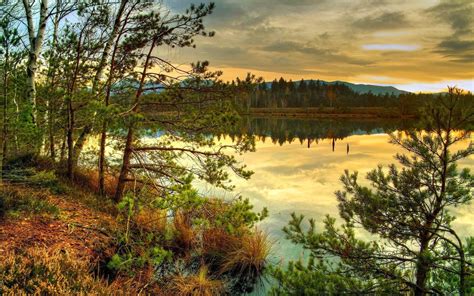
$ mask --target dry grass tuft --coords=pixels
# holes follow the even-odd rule
[[[175,214],[173,222],[176,233],[175,240],[174,242],[176,247],[182,251],[186,252],[192,248],[197,239],[196,236],[197,236],[195,231],[192,227],[191,218],[187,215],[179,211]]]
[[[167,223],[167,217],[166,212],[158,209],[142,209],[133,217],[133,221],[135,225],[140,231],[158,233],[164,233],[166,229]]]
[[[202,266],[199,271],[198,274],[185,276],[179,275],[173,278],[171,282],[173,295],[180,296],[213,296],[222,295],[224,291],[224,286],[222,282],[218,280],[211,279],[208,275],[208,270],[206,266]]]
[[[202,246],[202,252],[207,261],[214,265],[220,265],[224,259],[230,253],[234,250],[239,247],[240,243],[240,238],[236,236],[231,235],[222,228],[211,228],[203,231]]]
[[[224,259],[221,266],[221,272],[230,272],[246,278],[256,278],[261,276],[267,263],[267,260],[271,250],[271,245],[266,234],[261,231],[257,230],[254,233],[243,236],[239,245],[235,247],[232,251],[227,254]]]

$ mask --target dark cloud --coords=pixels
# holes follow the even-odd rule
[[[429,14],[436,17],[436,19],[444,22],[449,24],[453,30],[456,35],[469,35],[473,33],[474,21],[474,5],[472,0],[443,0],[441,3],[427,10]]]
[[[461,62],[465,62],[472,63],[474,60],[474,40],[462,40],[455,38],[450,38],[439,43],[435,51],[449,58],[454,61]]]
[[[429,15],[433,16],[438,20],[450,25],[451,29],[453,30],[453,34],[447,37],[442,41],[438,43],[434,51],[441,54],[453,61],[466,63],[464,62],[472,63],[474,60],[474,40],[473,36],[474,32],[474,6],[472,0],[452,0],[448,1],[444,0],[441,3],[427,10]]]
[[[293,6],[297,6],[312,5],[310,6],[318,5],[328,2],[325,0],[273,0],[271,1],[272,5],[280,5]],[[268,1],[262,0],[258,1],[258,0],[255,1],[248,1],[250,2],[263,3],[263,4],[268,6]]]
[[[363,18],[357,20],[352,23],[352,26],[359,29],[367,30],[371,30],[396,29],[409,26],[409,23],[404,13],[400,12],[386,12],[379,15],[375,16],[370,15]]]
[[[189,7],[190,3],[207,3],[214,2],[216,5],[213,15],[208,20],[209,24],[224,25],[226,28],[239,26],[239,28],[249,27],[261,24],[268,20],[271,17],[275,17],[288,14],[289,12],[297,13],[306,6],[314,8],[329,4],[330,0],[273,0],[269,1],[265,0],[220,0],[216,1],[208,0],[195,1],[191,0],[164,0],[164,4],[176,11],[182,11]]]
[[[283,55],[292,56],[296,53],[305,55],[308,57],[304,59],[306,66],[311,65],[315,65],[319,62],[331,63],[335,62],[340,63],[346,63],[361,66],[366,66],[372,64],[372,62],[366,59],[356,58],[339,53],[336,49],[332,48],[317,47],[312,45],[289,41],[278,41],[260,48],[262,50],[272,55],[276,53]],[[327,34],[323,34],[323,38],[329,38]]]

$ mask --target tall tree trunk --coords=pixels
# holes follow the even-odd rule
[[[62,143],[60,151],[60,161],[61,165],[64,161],[66,153],[67,141],[67,131],[66,129],[65,133],[62,138]]]
[[[104,121],[102,127],[100,142],[99,157],[98,167],[99,181],[99,193],[101,196],[105,196],[105,151],[107,132],[107,125],[106,121]]]
[[[113,44],[120,28],[121,20],[123,14],[127,3],[130,1],[128,0],[121,0],[119,9],[118,10],[114,21],[114,25],[111,33],[102,53],[100,61],[93,80],[92,87],[92,93],[93,97],[97,97],[100,80],[102,79],[103,73]],[[92,130],[92,125],[88,123],[83,129],[78,139],[74,148],[74,154],[78,159],[87,138],[89,134]]]
[[[51,160],[54,162],[56,159],[55,145],[54,132],[53,126],[54,124],[53,113],[54,109],[51,101],[48,100],[49,103],[48,108],[49,115],[48,118],[48,124],[49,142],[50,146],[49,148]]]
[[[74,120],[74,111],[72,105],[72,99],[70,95],[68,98],[68,113],[67,138],[68,155],[67,162],[67,177],[71,180],[73,180],[74,174],[74,155],[73,142]]]
[[[75,126],[74,110],[73,105],[73,95],[75,90],[75,86],[79,73],[80,59],[81,57],[83,32],[81,30],[78,40],[74,74],[69,87],[67,99],[68,109],[68,115],[67,140],[68,148],[67,171],[67,175],[70,180],[73,180],[74,174],[74,170],[77,164],[77,158],[75,152],[75,148],[73,138]]]
[[[426,287],[426,283],[429,271],[429,265],[428,267],[429,262],[427,262],[426,257],[426,252],[428,248],[429,239],[428,238],[428,234],[423,234],[420,242],[420,246],[416,269],[415,279],[416,281],[416,285],[414,293],[415,296],[423,296],[427,294]]]
[[[53,64],[53,60],[55,59],[55,50],[57,43],[59,26],[60,18],[60,11],[62,7],[62,0],[56,0],[56,13],[54,19],[53,25],[53,29],[52,44],[51,49],[53,53],[50,58],[48,62],[48,71],[49,83],[53,89],[56,73],[56,69]],[[53,98],[50,97],[46,98],[47,108],[45,114],[45,121],[48,125],[49,142],[49,146],[50,156],[53,162],[56,160],[56,154],[54,134],[54,109]]]
[[[9,50],[8,45],[5,49],[4,73],[3,86],[3,118],[2,141],[2,156],[0,160],[0,181],[3,180],[4,164],[7,157],[8,141],[8,123],[9,125],[8,118],[8,82],[9,68],[8,70],[9,64]]]
[[[105,152],[107,133],[107,120],[105,119],[102,124],[102,128],[101,132],[99,154],[98,170],[99,184],[99,194],[103,196],[105,195],[105,164],[106,166]],[[107,86],[106,95],[104,103],[106,107],[109,105],[112,85],[113,77],[115,69],[115,60],[119,45],[120,40],[130,15],[133,10],[133,8],[128,11],[114,44],[114,47],[112,52],[110,69],[109,74],[107,81]],[[125,1],[121,1],[124,3]]]
[[[128,130],[125,146],[121,169],[118,181],[114,198],[114,201],[118,203],[122,199],[126,181],[128,175],[131,155],[132,151],[132,147],[134,134],[134,128],[133,123],[131,123]]]
[[[20,109],[19,104],[17,100],[17,87],[18,86],[14,85],[13,90],[13,94],[12,99],[13,103],[15,106],[15,119],[18,123],[19,120],[20,114]],[[12,133],[14,137],[14,143],[15,141],[14,148],[14,154],[17,154],[19,150],[19,143],[18,136],[16,132],[16,128],[15,127],[15,131]],[[11,69],[14,71],[17,69],[15,68]]]
[[[114,202],[119,202],[122,198],[129,171],[130,161],[133,148],[132,146],[134,138],[134,122],[132,121],[129,126],[127,135],[121,169],[118,181],[114,198]],[[146,76],[147,76],[147,71],[150,61],[153,50],[155,46],[156,40],[155,38],[150,46],[150,47],[144,63],[139,86],[136,92],[132,113],[137,112],[140,101],[140,98],[142,94]]]
[[[93,95],[95,96],[98,90],[98,86],[102,78],[105,67],[113,45],[116,37],[120,28],[121,20],[124,11],[127,3],[130,1],[128,0],[121,0],[120,5],[115,18],[113,28],[109,38],[106,44],[102,53],[101,59],[100,61],[93,81],[92,90]]]
[[[37,126],[37,113],[36,90],[36,74],[38,67],[38,58],[41,51],[43,41],[47,22],[48,0],[41,0],[40,5],[38,25],[38,29],[36,32],[35,30],[33,13],[30,4],[28,0],[22,0],[27,22],[27,27],[30,45],[29,49],[27,67],[27,96],[29,103],[31,106],[31,112],[32,122]]]

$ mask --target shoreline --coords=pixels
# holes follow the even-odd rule
[[[345,118],[368,119],[416,119],[418,115],[410,114],[401,115],[398,109],[390,108],[366,107],[357,107],[355,108],[346,109],[326,108],[251,108],[246,112],[242,112],[241,115],[258,116],[266,117],[287,118]]]

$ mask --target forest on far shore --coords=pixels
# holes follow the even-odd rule
[[[263,114],[279,112],[285,109],[284,113],[291,113],[296,115],[310,111],[312,113],[345,113],[351,110],[357,110],[357,113],[367,114],[383,112],[383,109],[390,109],[391,113],[386,113],[387,117],[402,116],[418,116],[420,108],[426,103],[432,101],[437,97],[446,95],[446,93],[402,93],[398,94],[392,93],[381,93],[375,94],[370,91],[366,92],[357,92],[347,85],[339,82],[329,83],[319,80],[303,80],[295,82],[281,78],[279,80],[275,79],[272,83],[260,81],[255,87],[251,89],[241,101],[241,106],[244,112]],[[474,99],[471,92],[466,92],[460,98],[467,101]],[[374,110],[360,108],[376,108]]]

